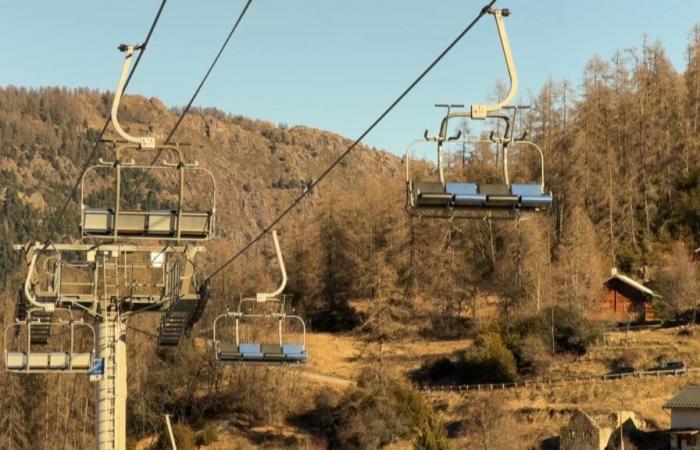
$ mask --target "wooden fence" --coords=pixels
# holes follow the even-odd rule
[[[562,379],[543,379],[518,382],[482,384],[448,385],[418,385],[417,389],[424,392],[451,392],[474,391],[488,391],[531,387],[532,388],[544,388],[552,386],[561,386],[581,384],[592,384],[596,381],[607,381],[618,380],[624,378],[634,378],[684,375],[689,372],[700,371],[700,367],[696,368],[692,368],[669,370],[635,371],[635,372],[616,374],[610,374],[595,376],[586,376]]]

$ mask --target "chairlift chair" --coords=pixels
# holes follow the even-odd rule
[[[510,183],[508,165],[508,148],[509,144],[518,142],[513,140],[513,123],[518,110],[521,106],[508,106],[517,91],[518,80],[503,19],[511,13],[507,10],[488,10],[495,18],[511,83],[509,91],[505,98],[495,105],[472,105],[469,112],[451,111],[464,106],[456,104],[439,104],[435,106],[447,108],[447,113],[443,119],[438,136],[429,136],[427,129],[424,134],[424,141],[433,141],[437,143],[437,166],[440,180],[434,181],[412,181],[409,164],[411,159],[410,150],[415,141],[407,148],[406,156],[407,208],[410,215],[417,216],[456,218],[494,218],[519,219],[521,212],[546,210],[552,203],[552,195],[544,190],[544,157],[539,148],[542,159],[542,178],[539,184]],[[447,137],[449,121],[454,118],[462,118],[474,120],[496,119],[505,121],[505,131],[502,137],[491,133],[491,141],[503,144],[503,180],[499,183],[485,183],[446,181],[442,158],[444,142],[460,142],[461,133],[451,137]],[[513,109],[513,119],[506,113],[505,109]],[[521,143],[537,147],[534,143],[527,141]]]
[[[256,363],[279,364],[306,363],[307,357],[305,339],[305,325],[303,319],[299,316],[287,313],[284,299],[268,299],[266,303],[277,303],[279,307],[278,311],[263,313],[247,313],[243,305],[251,303],[258,303],[256,298],[242,298],[236,311],[228,311],[215,319],[213,334],[216,360],[222,363]],[[243,323],[247,321],[258,323],[265,320],[271,320],[277,322],[277,339],[273,342],[243,342],[241,335],[244,327]],[[235,326],[235,341],[224,341],[221,337],[221,329],[225,320],[230,318],[234,320]],[[302,338],[300,342],[288,342],[285,331],[291,321],[300,325]]]
[[[512,138],[512,120],[507,116],[501,114],[488,116],[506,120],[506,131],[503,137],[495,137],[493,132],[489,141],[477,141],[469,139],[461,139],[460,134],[445,138],[448,117],[455,117],[459,113],[449,113],[443,120],[440,137],[431,137],[426,134],[424,139],[413,141],[406,150],[407,208],[410,215],[423,217],[480,219],[486,217],[501,219],[518,219],[523,213],[545,211],[552,205],[552,193],[545,191],[544,164],[544,156],[542,150],[534,142]],[[473,142],[499,142],[503,144],[504,172],[502,181],[497,183],[460,182],[446,180],[442,158],[442,142],[462,143]],[[538,183],[511,183],[508,171],[508,146],[524,146],[538,150],[540,158],[540,179]],[[438,160],[439,181],[412,181],[410,166],[412,147],[417,143],[433,140],[438,142]]]
[[[54,309],[54,311],[66,311],[69,319],[52,319],[48,320],[36,315],[41,311],[33,308],[28,312],[27,319],[23,321],[17,321],[7,326],[4,331],[5,346],[4,351],[4,362],[6,371],[22,373],[88,373],[93,365],[95,350],[95,331],[93,326],[80,320],[74,320],[69,309]],[[34,329],[48,327],[49,330],[61,329],[65,330],[53,336],[63,337],[67,333],[69,337],[69,347],[68,351],[61,349],[36,350],[37,343],[32,340],[32,333]],[[85,330],[90,339],[91,344],[88,351],[77,351],[75,342],[77,330]],[[10,336],[12,335],[27,339],[17,339],[17,346],[14,347],[10,344],[14,341]],[[54,345],[50,335],[45,345],[49,347]]]
[[[115,240],[122,238],[179,241],[183,240],[200,241],[211,239],[215,235],[216,186],[213,174],[206,169],[200,168],[197,162],[186,162],[180,144],[165,144],[157,145],[154,136],[139,137],[131,136],[122,128],[118,119],[118,109],[128,74],[130,62],[135,46],[121,45],[120,49],[126,53],[118,86],[111,109],[111,120],[114,127],[123,140],[111,142],[114,148],[114,161],[99,160],[99,164],[89,167],[83,174],[81,182],[81,237],[85,238],[100,239],[111,238]],[[178,191],[177,204],[173,209],[133,210],[122,208],[122,176],[124,171],[137,170],[145,171],[156,170],[176,172],[178,179]],[[85,176],[100,170],[114,171],[115,186],[114,203],[107,207],[97,207],[86,204],[85,193]],[[210,208],[197,210],[186,210],[184,206],[185,183],[186,175],[199,172],[209,179],[212,187]],[[137,164],[132,160],[124,160],[124,153],[131,150],[141,153],[152,152],[175,154],[175,162],[163,160],[160,164],[148,165]]]
[[[282,280],[279,287],[273,293],[259,293],[253,298],[241,298],[235,311],[228,311],[216,317],[213,327],[213,335],[215,358],[220,363],[290,364],[298,364],[307,362],[306,343],[306,332],[304,320],[300,316],[287,313],[284,299],[278,298],[286,286],[287,276],[276,231],[272,231],[272,235],[282,275]],[[249,318],[254,321],[267,320],[277,321],[277,342],[241,342],[241,322]],[[301,342],[286,342],[285,337],[285,324],[290,322],[297,323],[301,326]],[[271,304],[280,307],[277,311],[262,313],[246,313],[244,304]],[[225,341],[221,339],[221,329],[227,319],[234,319],[235,341]]]

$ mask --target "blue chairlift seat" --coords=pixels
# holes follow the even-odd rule
[[[452,183],[448,182],[446,185],[446,189],[448,193],[452,194],[453,203],[455,208],[464,207],[480,207],[485,205],[487,199],[486,195],[479,193],[477,184],[473,183]]]
[[[298,344],[269,344],[243,343],[238,346],[232,342],[222,342],[218,344],[218,359],[222,361],[238,361],[273,362],[282,363],[287,362],[302,363],[307,361],[307,355],[302,344]],[[20,358],[12,358],[13,365],[21,365]]]
[[[248,360],[255,361],[260,361],[264,359],[264,355],[261,349],[261,345],[257,343],[241,343],[238,349],[241,354],[241,359],[244,361]]]
[[[526,208],[547,208],[551,206],[553,202],[552,193],[543,193],[541,185],[537,184],[511,184],[511,190],[513,194],[518,196],[521,207]]]
[[[305,362],[307,358],[306,352],[304,350],[304,346],[299,344],[284,344],[282,347],[282,351],[286,360],[290,361],[299,362]]]

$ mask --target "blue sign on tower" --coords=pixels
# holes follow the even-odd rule
[[[99,381],[103,379],[104,373],[104,358],[95,358],[89,373],[91,383],[92,382]]]

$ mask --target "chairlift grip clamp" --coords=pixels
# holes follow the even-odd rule
[[[132,45],[134,44],[128,44],[122,43],[117,47],[119,51],[124,52],[128,52],[130,48],[131,50],[132,51],[139,51],[144,49],[144,44]]]
[[[486,13],[493,15],[503,15],[501,16],[506,17],[510,16],[511,12],[508,8],[504,8],[500,9],[496,8],[487,8]]]

